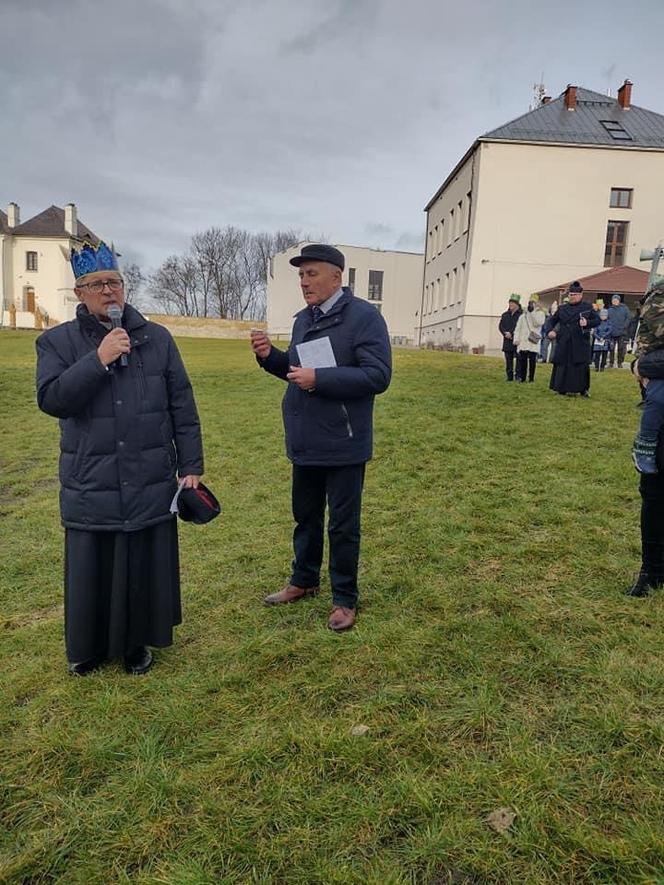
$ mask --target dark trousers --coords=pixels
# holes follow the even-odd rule
[[[516,355],[516,350],[511,350],[509,351],[504,351],[506,371],[507,380],[513,380],[514,374],[514,363]]]
[[[531,382],[534,381],[535,372],[537,360],[537,353],[528,351],[519,351],[517,358],[517,376],[520,381],[526,381],[527,379]]]
[[[649,577],[658,581],[664,580],[664,474],[642,474],[640,480],[640,491],[642,500],[641,511],[642,569]]]
[[[324,543],[324,522],[326,503],[328,509],[329,571],[334,605],[356,608],[358,596],[357,578],[360,544],[361,499],[366,465],[362,464],[337,467],[310,467],[293,465],[292,500],[293,515],[296,523],[293,536],[294,557],[291,584],[307,589],[319,585]]]
[[[606,366],[608,350],[595,350],[593,353],[593,360],[596,371],[603,370]]]
[[[614,359],[617,354],[617,363],[618,367],[622,366],[625,356],[628,339],[627,335],[609,338],[609,344],[610,350],[609,361],[610,367],[614,367]]]

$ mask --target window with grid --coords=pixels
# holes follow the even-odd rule
[[[31,271],[38,271],[38,255],[36,251],[26,251],[26,270]]]
[[[628,222],[622,221],[612,221],[610,220],[607,225],[604,267],[622,266],[625,262],[625,255],[627,240]]]
[[[348,274],[348,286],[354,294],[355,282],[355,277],[356,269],[352,267],[349,267]]]
[[[631,135],[627,132],[619,122],[615,121],[600,121],[601,124],[612,138],[617,141],[629,141],[633,140]]]
[[[368,295],[368,299],[372,301],[382,301],[383,285],[383,271],[373,270],[369,270]]]
[[[612,188],[610,198],[610,208],[631,208],[632,204],[632,199],[633,189],[629,188]]]

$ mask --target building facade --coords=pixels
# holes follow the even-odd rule
[[[369,301],[381,312],[386,321],[393,344],[413,344],[415,337],[415,323],[421,295],[424,257],[421,253],[386,251],[354,246],[336,245],[345,257],[345,269],[343,273],[343,284],[350,287],[355,295]],[[299,285],[298,270],[288,262],[308,243],[301,243],[273,256],[269,261],[267,292],[267,331],[276,336],[289,336],[293,323],[293,315],[305,306]]]
[[[556,101],[545,97],[540,107],[476,140],[427,205],[427,239],[418,343],[450,341],[497,350],[502,343],[497,324],[512,291],[526,296],[555,286],[560,282],[599,273],[606,268],[626,265],[639,268],[640,249],[651,249],[664,238],[664,116],[631,105],[631,84],[627,80],[615,98],[570,85]]]
[[[97,244],[99,239],[77,218],[77,209],[73,203],[63,208],[52,206],[22,224],[20,218],[20,207],[15,203],[9,203],[7,214],[0,210],[0,316],[3,326],[14,325],[19,328],[40,328],[74,318],[78,301],[74,293],[74,279],[69,260],[70,249],[85,241]]]

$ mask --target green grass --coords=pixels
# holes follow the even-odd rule
[[[428,352],[397,352],[393,387],[376,402],[376,459],[368,469],[363,517],[362,604],[357,629],[340,637],[325,629],[330,594],[282,609],[265,609],[261,597],[282,585],[290,562],[289,467],[284,457],[279,408],[283,385],[257,369],[245,343],[180,339],[204,423],[208,480],[224,504],[223,517],[206,527],[181,526],[185,621],[147,678],[129,678],[115,665],[85,680],[67,678],[63,652],[61,595],[62,537],[57,508],[57,422],[38,412],[33,398],[33,334],[0,334],[1,429],[0,802],[0,881],[8,883],[289,883],[664,883],[664,665],[664,595],[630,601],[621,592],[638,567],[638,492],[628,450],[638,421],[637,393],[627,371],[594,376],[590,401],[557,397],[547,391],[548,368],[539,366],[535,385],[506,385],[499,359]],[[507,834],[493,832],[485,817],[505,805],[518,814]],[[350,734],[358,723],[370,728],[362,738]]]

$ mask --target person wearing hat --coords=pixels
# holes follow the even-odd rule
[[[517,323],[522,313],[520,302],[520,295],[513,293],[509,296],[508,303],[508,308],[501,316],[498,328],[503,338],[502,349],[505,358],[506,378],[508,382],[513,381],[514,377],[514,362],[516,357],[517,351],[514,341],[514,335]]]
[[[622,368],[626,351],[632,316],[628,308],[623,302],[619,294],[613,294],[611,301],[611,305],[607,312],[612,331],[609,344],[609,365],[611,369],[616,363],[618,368]]]
[[[325,511],[328,507],[329,569],[333,607],[327,625],[336,632],[354,627],[358,602],[357,574],[359,557],[361,501],[366,462],[372,457],[372,416],[375,396],[385,391],[391,381],[391,350],[387,327],[380,313],[367,301],[354,296],[350,289],[341,285],[345,259],[339,250],[326,244],[309,244],[289,262],[297,268],[306,306],[296,314],[289,349],[284,352],[273,346],[266,333],[253,331],[250,341],[260,367],[288,383],[282,406],[287,455],[292,463],[292,505],[295,524],[293,537],[294,555],[292,573],[285,587],[264,599],[267,605],[289,604],[318,593],[323,552]]]
[[[549,337],[557,342],[553,358],[553,368],[550,381],[550,388],[560,394],[589,396],[590,380],[589,364],[590,360],[590,330],[599,325],[600,319],[590,303],[583,301],[583,288],[577,280],[569,284],[566,304],[562,304],[551,319]]]
[[[141,674],[148,671],[154,661],[149,646],[163,647],[172,644],[173,627],[181,622],[180,585],[176,515],[170,511],[179,474],[183,487],[196,488],[204,468],[200,425],[191,385],[172,336],[164,327],[148,321],[125,300],[125,288],[114,251],[103,243],[86,244],[70,253],[78,305],[75,319],[48,330],[37,339],[37,402],[42,411],[60,420],[60,511],[65,533],[64,595],[66,651],[70,674],[84,676],[110,659],[121,658],[128,673]]]
[[[539,306],[539,293],[532,293],[529,299],[526,311],[521,313],[517,322],[513,338],[517,351],[517,381],[522,382],[534,382],[537,359],[541,342],[541,331],[546,319],[546,315]]]
[[[603,307],[599,311],[600,323],[594,330],[592,342],[592,350],[594,366],[596,372],[602,372],[605,370],[611,334],[611,325],[608,316],[608,310]]]

